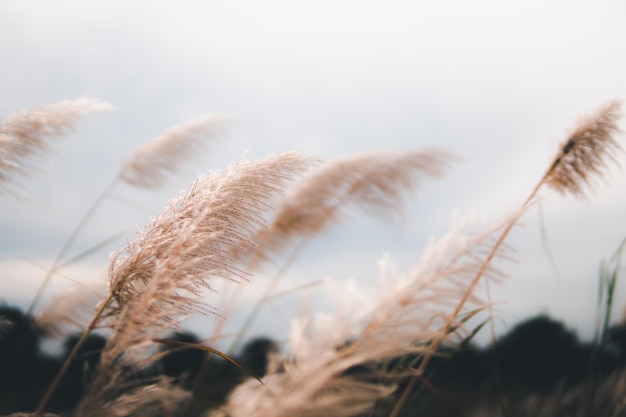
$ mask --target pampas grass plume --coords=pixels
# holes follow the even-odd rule
[[[89,113],[109,111],[114,108],[108,103],[93,98],[80,98],[72,100],[66,100],[51,104],[44,105],[28,110],[15,113],[4,119],[0,125],[0,193],[9,193],[8,183],[13,180],[13,176],[26,176],[33,172],[33,165],[27,162],[30,156],[44,154],[50,147],[47,138],[62,136],[72,130],[82,115]]]
[[[96,199],[72,231],[56,258],[49,272],[40,286],[29,308],[31,312],[39,301],[52,276],[82,229],[92,217],[97,209],[110,194],[114,187],[120,182],[136,187],[148,189],[154,189],[162,185],[170,174],[174,173],[188,160],[193,158],[198,152],[206,147],[206,141],[216,136],[222,129],[229,116],[218,114],[201,117],[173,127],[167,130],[160,136],[135,150],[122,165],[114,179]],[[0,153],[0,169],[2,160]]]
[[[208,277],[218,277],[233,280],[245,279],[248,275],[238,266],[239,260],[231,254],[234,250],[251,244],[250,237],[258,228],[263,226],[262,214],[269,200],[281,191],[283,185],[294,175],[307,168],[312,160],[297,153],[287,153],[256,162],[241,162],[225,171],[197,179],[188,190],[171,201],[168,205],[124,250],[113,257],[109,271],[111,292],[115,294],[117,304],[124,307],[130,298],[134,298],[141,283],[163,280],[159,285],[168,286],[196,294],[204,287],[210,288]],[[185,304],[178,300],[177,305]]]
[[[552,188],[563,194],[570,193],[578,197],[585,197],[585,187],[592,186],[596,178],[602,176],[607,168],[607,159],[612,160],[617,163],[614,154],[622,149],[615,137],[620,131],[618,122],[622,115],[621,110],[622,104],[620,100],[614,100],[606,104],[594,114],[581,119],[578,125],[563,143],[550,168],[545,177],[545,183]]]
[[[439,256],[427,251],[428,258],[435,261],[434,267],[428,263],[415,273],[416,280],[411,280],[377,309],[361,334],[344,349],[334,354],[326,347],[321,354],[298,358],[298,352],[290,366],[286,365],[287,372],[268,378],[264,387],[252,387],[249,383],[233,394],[227,411],[230,416],[299,415],[319,415],[320,410],[332,410],[333,415],[351,416],[368,409],[386,393],[380,392],[377,397],[367,383],[346,379],[342,372],[355,365],[371,362],[376,363],[397,355],[421,351],[424,355],[421,364],[391,412],[391,416],[397,416],[405,404],[419,376],[436,350],[456,328],[462,327],[461,316],[468,303],[483,309],[487,305],[476,298],[474,291],[480,278],[500,275],[491,264],[495,257],[502,256],[505,238],[535,197],[538,191],[544,184],[562,192],[582,196],[584,188],[592,183],[595,176],[602,176],[606,167],[606,159],[615,159],[614,152],[621,149],[614,136],[618,131],[621,103],[616,101],[607,104],[596,114],[583,120],[564,143],[547,172],[517,211],[503,221],[497,228],[477,239],[468,240],[455,238],[447,240],[456,244],[437,251]],[[359,190],[360,179],[347,186],[341,174],[342,170],[351,165],[348,161],[343,161],[322,175],[323,181],[312,181],[299,189],[304,197],[300,202],[296,193],[279,214],[272,230],[272,236],[281,236],[283,241],[294,232],[301,234],[315,233],[336,214],[335,208],[346,201],[341,196],[351,196],[354,190]],[[377,203],[384,200],[377,200],[377,194],[370,191],[358,196],[356,201]],[[429,306],[435,307],[434,311],[423,311],[417,318],[411,314]],[[388,189],[373,181],[376,191],[383,193]],[[419,340],[429,340],[430,344],[421,346],[410,343]],[[370,171],[365,171],[362,178],[370,178]],[[347,177],[356,170],[345,169]],[[358,399],[358,407],[354,409],[354,399]],[[441,287],[442,282],[452,286]],[[302,212],[312,207],[312,212]]]
[[[160,186],[165,180],[168,174],[174,173],[183,161],[190,159],[206,147],[208,139],[213,139],[222,131],[226,122],[233,120],[230,116],[222,114],[213,114],[202,117],[171,127],[158,137],[139,148],[129,156],[122,166],[119,172],[119,179],[130,185],[150,189]]]
[[[200,300],[201,292],[212,287],[212,281],[218,278],[238,281],[249,278],[239,260],[232,254],[236,248],[248,246],[256,229],[264,225],[263,214],[271,199],[282,191],[286,183],[313,163],[314,159],[291,152],[252,162],[240,162],[225,171],[198,178],[189,189],[172,200],[123,251],[112,256],[109,272],[109,295],[102,302],[88,329],[104,324],[112,330],[102,355],[101,371],[80,405],[78,415],[89,415],[88,410],[100,403],[108,391],[116,386],[118,357],[130,351],[145,348],[147,343],[167,329],[176,328],[178,323],[191,313],[207,311],[207,306]]]
[[[261,255],[265,252],[277,252],[290,245],[291,240],[297,237],[309,238],[320,232],[331,223],[340,221],[346,210],[352,206],[387,219],[390,213],[401,214],[402,204],[401,200],[407,191],[416,188],[424,177],[442,177],[443,167],[453,159],[451,154],[436,150],[404,152],[382,151],[369,152],[343,158],[327,164],[311,174],[298,184],[289,195],[285,197],[272,225],[257,236],[257,255]]]

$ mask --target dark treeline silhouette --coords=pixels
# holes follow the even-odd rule
[[[222,404],[232,389],[252,375],[260,378],[266,373],[268,355],[275,347],[275,343],[265,338],[257,338],[247,343],[242,350],[241,354],[233,358],[244,370],[221,358],[198,349],[179,347],[165,344],[161,345],[161,355],[158,361],[143,369],[128,369],[128,382],[122,390],[127,391],[140,385],[153,383],[160,376],[169,377],[173,383],[194,393],[189,415],[198,414],[205,410]],[[70,335],[63,343],[63,353],[55,356],[42,351],[41,345],[46,336],[37,328],[35,320],[16,307],[0,303],[0,415],[33,411],[79,339],[79,334]],[[92,373],[97,371],[101,351],[107,340],[101,335],[93,333],[82,346],[46,408],[49,412],[69,412],[78,404]],[[169,340],[191,343],[199,343],[200,339],[189,331],[171,334]]]
[[[518,400],[534,395],[546,395],[601,380],[626,366],[626,325],[612,326],[605,340],[598,344],[580,342],[575,333],[565,328],[563,324],[544,316],[537,316],[519,324],[492,346],[480,349],[469,343],[454,348],[442,347],[427,365],[420,384],[411,397],[409,408],[415,416],[462,416],[479,407],[492,406],[505,410]],[[151,383],[160,375],[165,375],[175,384],[192,393],[188,415],[193,416],[223,403],[230,392],[252,374],[261,378],[266,372],[269,354],[277,345],[269,339],[259,338],[251,341],[234,358],[246,371],[219,357],[201,350],[162,343],[160,360],[137,372],[134,386]],[[15,307],[0,303],[0,415],[33,410],[77,341],[78,335],[67,336],[62,354],[54,356],[42,351],[41,344],[45,337],[37,327],[35,320]],[[80,399],[91,374],[97,371],[100,352],[105,345],[104,336],[91,334],[74,361],[46,409],[51,412],[71,412]],[[421,357],[401,357],[387,364],[358,365],[345,373],[355,377],[376,381],[380,374],[373,371],[383,365],[386,372],[392,369],[400,375],[419,365]],[[410,377],[403,377],[396,394],[379,407],[387,415],[406,387]],[[170,334],[170,340],[192,343],[201,342],[197,336],[188,332]],[[593,395],[593,384],[586,393]]]
[[[507,334],[500,337],[494,345],[481,349],[468,344],[458,348],[441,348],[426,366],[422,382],[411,398],[410,408],[414,413],[403,413],[402,416],[452,417],[472,415],[477,410],[497,409],[498,413],[478,413],[479,415],[510,416],[545,415],[538,411],[547,408],[540,401],[551,402],[550,409],[561,410],[554,415],[580,415],[564,413],[557,405],[565,393],[577,391],[580,396],[577,406],[596,403],[597,385],[612,374],[623,371],[626,366],[626,325],[616,325],[611,327],[605,340],[597,342],[581,342],[573,331],[566,329],[563,324],[544,315],[539,315],[518,324]],[[404,357],[390,365],[399,371],[420,365],[420,357],[410,358]],[[382,405],[387,415],[406,387],[409,378],[405,378],[387,405]],[[536,403],[530,411],[526,406],[530,399]],[[621,399],[613,398],[614,402],[605,406],[612,407]],[[601,415],[591,412],[583,415]]]
[[[64,360],[78,341],[79,335],[73,335],[65,339],[63,353],[59,356],[52,356],[43,351],[40,346],[45,336],[37,327],[33,318],[25,314],[19,308],[0,304],[0,414],[19,411],[33,411],[62,365]],[[47,408],[52,411],[61,411],[73,408],[82,396],[84,386],[90,375],[96,368],[99,361],[99,353],[105,343],[104,336],[91,334],[79,351]]]

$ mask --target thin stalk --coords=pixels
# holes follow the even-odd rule
[[[125,234],[121,232],[118,232],[101,241],[93,246],[73,257],[64,261],[58,266],[57,270],[80,260],[87,256],[96,252],[103,248],[107,245],[120,238]]]
[[[306,245],[307,239],[302,239],[296,248],[283,263],[259,299],[255,303],[240,329],[235,336],[229,347],[226,351],[226,355],[232,355],[234,351],[238,346],[247,330],[250,326],[264,303],[271,298],[272,293],[280,281],[288,267],[300,254]],[[209,362],[207,354],[200,367],[199,375],[196,379],[192,388],[194,398],[197,394],[202,380],[207,370]],[[248,268],[253,267],[259,258],[256,257],[250,261]],[[234,297],[240,292],[242,286],[237,286]],[[214,337],[221,333],[221,328],[216,333]]]
[[[27,310],[27,314],[32,314],[35,307],[39,301],[43,294],[52,277],[57,270],[65,264],[62,264],[63,259],[74,242],[86,224],[93,216],[97,209],[108,196],[113,188],[116,184],[119,177],[116,177],[104,190],[96,199],[89,209],[81,219],[65,242],[65,244],[57,255],[52,265],[38,289]]]
[[[265,289],[262,296],[256,301],[252,309],[244,321],[240,329],[235,336],[229,347],[226,351],[226,355],[232,355],[234,351],[238,346],[247,330],[250,326],[264,303],[271,298],[270,296],[272,292],[276,287],[287,268],[299,255],[305,246],[306,239],[302,239],[300,243],[281,266],[270,283]],[[198,376],[195,380],[192,389],[193,396],[196,396],[208,367],[209,361],[209,356],[207,355],[202,362]],[[241,290],[241,284],[235,290],[234,299]],[[255,257],[249,264],[249,268],[257,262],[258,258]],[[221,331],[221,325],[214,335],[214,337],[218,336]]]
[[[100,318],[114,297],[114,292],[111,292],[101,304],[85,330],[71,352],[66,359],[58,373],[56,374],[55,378],[38,405],[34,413],[34,417],[38,417],[42,413],[61,381],[80,349],[86,341],[90,333],[95,327]]]
[[[562,278],[555,260],[549,245],[547,232],[545,224],[542,205],[540,201],[537,206],[538,206],[538,210],[539,224],[541,237],[544,247],[545,253],[552,267],[555,276],[558,281],[562,281]]]
[[[304,249],[309,239],[305,238],[300,241],[300,242],[281,266],[270,283],[266,288],[263,294],[255,303],[252,309],[247,316],[231,345],[227,351],[230,355],[234,349],[236,349],[244,335],[247,331],[256,317],[265,302],[271,298],[272,293],[276,288],[284,276],[287,269],[297,258]]]
[[[442,337],[436,338],[424,356],[415,376],[413,376],[391,413],[389,417],[397,417],[408,400],[419,380],[419,375],[423,372],[429,361],[445,338],[454,320],[458,315],[473,292],[477,284],[487,269],[507,236],[517,222],[518,218],[534,198],[556,165],[553,164],[536,186],[521,206],[521,211],[510,221],[504,229],[485,260],[471,282],[463,296],[453,312],[450,315],[441,331]]]
[[[600,350],[604,348],[607,341],[607,337],[609,330],[618,275],[621,265],[621,256],[626,240],[624,240],[613,255],[608,261],[602,261],[600,267],[598,291],[597,310],[596,325],[592,356],[590,364],[590,386],[587,404],[587,412],[590,416],[593,404],[598,388],[598,374],[596,369]],[[609,263],[615,262],[613,269],[609,268]]]

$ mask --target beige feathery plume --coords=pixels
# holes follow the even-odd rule
[[[421,179],[428,177],[440,177],[443,173],[443,166],[450,162],[452,158],[450,154],[440,151],[432,150],[421,152],[370,152],[344,158],[328,164],[310,175],[298,184],[293,192],[285,197],[282,206],[270,228],[261,232],[254,241],[258,244],[257,255],[278,251],[290,245],[290,240],[297,236],[310,237],[318,233],[331,223],[339,221],[347,207],[354,206],[373,214],[387,216],[391,213],[400,213],[402,208],[401,199],[406,192],[416,187]]]
[[[431,245],[416,268],[406,275],[387,274],[380,301],[373,306],[367,315],[359,311],[354,315],[347,314],[329,319],[317,320],[314,326],[306,321],[295,321],[290,335],[290,349],[281,372],[266,375],[263,386],[250,380],[235,390],[224,409],[229,417],[272,417],[329,415],[341,417],[355,416],[372,411],[376,402],[390,395],[394,390],[400,377],[408,375],[399,369],[389,372],[384,366],[390,360],[409,354],[421,354],[428,350],[433,339],[441,336],[441,327],[446,324],[448,311],[454,307],[467,288],[475,274],[484,266],[480,255],[491,248],[494,239],[504,226],[521,214],[516,212],[485,233],[477,233],[472,225],[460,224],[447,236]],[[485,308],[486,302],[474,295],[462,313],[455,319],[454,326],[446,335],[448,342],[454,343],[452,335],[469,331],[463,328],[462,314]],[[354,366],[370,367],[387,383],[383,384],[371,375],[360,379],[358,374],[346,372]],[[498,279],[504,274],[490,267],[486,272],[486,277]]]
[[[121,167],[118,175],[121,180],[133,186],[151,189],[160,186],[171,172],[175,172],[179,165],[184,161],[193,157],[207,146],[207,139],[215,138],[223,129],[226,122],[233,119],[229,116],[222,114],[215,114],[194,119],[168,129],[160,136],[139,148],[128,157]]]
[[[330,224],[341,220],[347,209],[355,207],[386,219],[395,214],[402,214],[402,197],[408,192],[416,188],[425,177],[439,177],[443,175],[443,167],[453,159],[452,154],[437,150],[408,152],[378,151],[363,153],[343,158],[327,164],[298,183],[289,194],[285,196],[275,219],[269,228],[261,230],[253,240],[256,246],[253,252],[248,248],[238,254],[243,257],[250,256],[247,267],[252,270],[257,266],[257,262],[267,260],[270,254],[279,252],[289,246],[294,248],[279,272],[271,282],[250,312],[234,342],[236,346],[268,296],[272,293],[279,281],[286,265],[294,259],[309,239],[319,233]],[[291,242],[300,237],[299,243],[294,246]]]
[[[621,101],[615,100],[604,105],[597,113],[581,119],[578,125],[563,143],[550,168],[545,176],[545,183],[552,188],[564,194],[569,193],[579,197],[584,197],[584,187],[593,185],[596,176],[602,176],[607,167],[607,158],[615,161],[615,153],[622,149],[614,136],[620,132],[618,122],[621,117]]]
[[[255,162],[241,162],[222,172],[199,178],[190,188],[171,201],[124,250],[112,256],[109,272],[109,295],[101,303],[87,330],[104,325],[111,329],[102,357],[100,372],[84,398],[77,415],[88,415],[90,407],[100,403],[106,394],[115,388],[120,355],[135,351],[134,358],[140,358],[142,350],[151,339],[159,336],[164,330],[174,327],[190,313],[206,311],[207,307],[200,299],[200,292],[212,288],[211,282],[217,278],[236,280],[247,279],[248,275],[238,259],[233,254],[235,248],[248,246],[255,231],[264,225],[263,214],[269,203],[295,175],[302,173],[314,160],[297,153],[286,153]]]
[[[81,116],[88,113],[110,111],[113,107],[109,104],[96,99],[85,98],[66,100],[51,104],[41,106],[13,114],[4,119],[0,125],[0,193],[10,192],[7,183],[12,181],[14,176],[24,176],[30,174],[34,169],[33,165],[27,162],[29,157],[45,153],[50,148],[47,138],[66,135],[76,124]]]
[[[160,282],[154,290],[164,293],[157,296],[155,301],[163,305],[164,313],[169,307],[180,308],[179,304],[196,303],[193,299],[186,300],[177,295],[174,303],[165,296],[171,291],[195,295],[204,288],[210,288],[208,277],[217,277],[234,280],[245,279],[248,275],[239,265],[240,261],[230,253],[237,249],[250,244],[250,238],[263,224],[262,215],[269,199],[279,193],[286,181],[309,166],[311,160],[297,153],[287,153],[257,162],[240,163],[223,172],[200,178],[185,192],[171,202],[124,251],[115,255],[111,262],[109,274],[111,291],[115,296],[115,309],[110,313],[115,314],[140,295],[140,289],[150,282]],[[167,313],[168,320],[174,318]],[[156,317],[145,317],[150,321]]]
[[[166,130],[162,135],[135,150],[122,165],[113,181],[108,185],[96,199],[78,223],[64,244],[33,300],[29,309],[31,312],[39,301],[53,274],[75,240],[78,234],[95,213],[97,208],[101,205],[120,181],[130,185],[150,189],[156,188],[162,185],[169,174],[173,173],[188,160],[192,158],[205,148],[208,139],[215,138],[218,133],[222,131],[225,123],[231,119],[228,115],[215,114],[194,119]]]

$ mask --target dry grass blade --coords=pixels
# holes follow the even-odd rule
[[[263,384],[261,378],[251,372],[244,367],[235,360],[226,354],[218,350],[205,345],[200,344],[196,343],[190,343],[176,340],[168,339],[153,339],[153,342],[163,344],[191,349],[201,350],[207,353],[216,355],[225,360],[255,379],[260,383]]]
[[[76,124],[82,115],[89,113],[108,111],[112,109],[112,105],[95,99],[83,98],[72,100],[66,100],[51,104],[39,106],[33,109],[15,113],[4,119],[0,125],[0,193],[6,193],[10,191],[7,184],[12,181],[14,176],[26,176],[35,170],[34,165],[28,162],[30,156],[44,154],[50,147],[47,138],[62,136],[68,133]]]
[[[171,201],[165,209],[149,223],[143,232],[122,251],[112,257],[109,273],[109,296],[102,302],[89,328],[104,324],[111,328],[106,347],[102,353],[101,370],[81,404],[79,415],[88,414],[88,410],[100,403],[107,391],[115,388],[120,356],[125,354],[139,359],[147,344],[167,329],[174,327],[190,313],[206,311],[207,306],[200,301],[200,292],[211,287],[211,282],[216,278],[239,280],[248,278],[240,262],[232,253],[237,248],[249,245],[251,236],[264,225],[263,214],[270,200],[282,191],[288,181],[308,167],[314,160],[297,153],[286,153],[255,162],[241,162],[223,172],[199,178],[189,189]]]
[[[225,123],[232,119],[228,115],[214,114],[191,120],[185,123],[170,128],[160,136],[141,147],[131,154],[122,166],[119,173],[119,178],[123,181],[134,186],[151,189],[159,186],[165,181],[168,173],[175,172],[182,162],[195,156],[206,147],[208,139],[214,138],[223,130]]]
[[[271,227],[259,235],[256,240],[258,244],[257,254],[262,256],[262,252],[276,252],[290,245],[290,240],[295,237],[310,237],[318,233],[331,223],[340,220],[344,211],[350,206],[356,206],[365,211],[383,217],[388,217],[390,213],[400,213],[402,205],[400,200],[408,190],[414,189],[422,178],[429,177],[438,177],[443,175],[443,167],[453,159],[450,154],[434,150],[422,152],[372,152],[344,158],[328,164],[305,178],[290,195],[286,197]]]
[[[614,136],[620,132],[618,124],[621,115],[621,101],[616,100],[606,104],[595,114],[581,119],[580,123],[563,143],[560,150],[545,177],[545,184],[564,194],[569,193],[583,198],[585,186],[592,186],[596,176],[602,176],[607,167],[607,158],[615,161],[615,153],[622,149]]]

